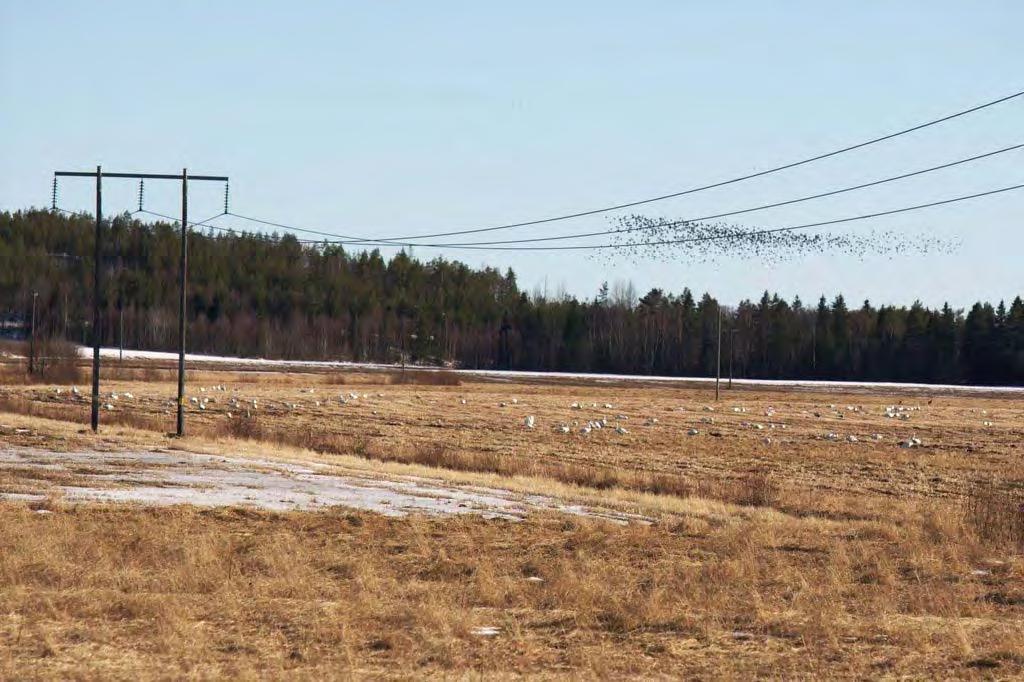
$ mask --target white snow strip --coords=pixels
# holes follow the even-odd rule
[[[868,388],[941,392],[948,391],[990,393],[1024,394],[1024,386],[988,386],[887,382],[795,380],[733,379],[734,384],[747,386],[816,388],[821,389]],[[499,378],[526,378],[587,380],[607,382],[653,382],[714,383],[715,377],[686,377],[557,372],[460,369],[447,369],[417,366],[410,368],[419,371],[448,371],[472,375]],[[186,361],[193,363],[212,363],[274,368],[360,369],[364,370],[387,371],[401,369],[400,365],[338,361],[313,361],[275,360],[194,354],[186,354]],[[172,352],[125,350],[124,357],[129,359],[176,360],[178,355]],[[119,357],[118,348],[101,348],[101,357],[110,359]],[[81,346],[80,353],[82,357],[91,357],[93,349]]]
[[[249,506],[272,510],[305,510],[335,506],[368,510],[391,516],[421,513],[436,515],[477,514],[485,517],[518,520],[535,511],[545,510],[605,519],[620,523],[647,519],[625,513],[566,504],[557,499],[539,495],[520,496],[510,491],[479,487],[457,487],[438,480],[419,477],[374,478],[355,474],[338,475],[319,463],[299,464],[179,452],[149,451],[115,452],[55,452],[30,448],[0,447],[0,467],[66,470],[84,483],[58,487],[67,500],[136,503],[152,505],[190,504],[200,506]],[[0,500],[35,500],[37,496],[0,492]]]

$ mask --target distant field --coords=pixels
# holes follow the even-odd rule
[[[101,435],[89,434],[85,380],[77,397],[68,385],[0,383],[0,451],[0,495],[0,636],[0,676],[272,676],[291,672],[315,677],[459,675],[467,671],[606,678],[688,674],[706,677],[1024,675],[1024,404],[1017,393],[866,386],[737,386],[716,403],[710,386],[565,377],[489,376],[389,369],[203,366],[190,371],[187,439],[172,440],[174,372],[159,359],[135,359],[126,367],[106,362]],[[212,467],[269,472],[305,481],[285,462],[369,486],[419,486],[431,500],[498,490],[517,512],[490,520],[487,507],[425,517],[432,505],[392,508],[395,518],[318,501],[268,510],[260,495],[234,497],[250,510],[203,509],[213,484],[182,485],[180,477]],[[200,506],[144,507],[81,502],[75,489],[132,490],[161,476],[170,492]],[[130,463],[130,452],[168,453],[145,465]],[[206,465],[192,453],[222,457]]]

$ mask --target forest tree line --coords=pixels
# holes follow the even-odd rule
[[[195,232],[189,240],[188,332],[190,352],[269,358],[444,363],[459,367],[668,375],[711,375],[715,370],[719,304],[711,295],[653,290],[637,297],[628,286],[602,286],[591,300],[530,294],[520,289],[512,270],[478,269],[440,258],[425,263],[401,252],[387,260],[377,251],[346,252],[341,246],[301,243],[292,236]],[[1019,295],[1009,304],[977,303],[964,312],[950,307],[850,305],[842,296],[809,304],[765,293],[758,299],[723,306],[723,368],[732,363],[735,377],[803,378],[1024,385],[1024,303]],[[91,217],[32,210],[0,213],[0,316],[26,320],[36,291],[38,334],[90,342],[94,223]],[[144,350],[176,350],[180,235],[174,223],[144,223],[125,215],[105,223],[100,335],[103,345],[119,345]]]

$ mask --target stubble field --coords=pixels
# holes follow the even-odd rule
[[[228,367],[191,373],[187,439],[171,439],[174,386],[169,370],[151,365],[113,369],[104,381],[101,435],[87,433],[88,402],[65,385],[0,385],[0,444],[23,463],[0,462],[0,550],[0,672],[7,676],[248,677],[281,675],[418,677],[462,674],[564,676],[1012,676],[1024,673],[1024,405],[1012,394],[732,389],[717,404],[709,388],[633,382],[503,381],[447,374],[250,372]],[[75,487],[128,490],[135,484],[124,461],[117,473],[59,460],[58,453],[206,453],[266,468],[273,462],[303,463],[337,475],[442,486],[435,495],[498,490],[521,505],[505,516],[482,504],[466,513],[383,515],[335,505],[314,505],[313,511],[203,506],[210,488],[195,484],[186,506],[145,506],[88,502],[74,496]]]

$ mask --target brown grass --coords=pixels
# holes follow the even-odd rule
[[[101,376],[103,381],[135,382],[166,382],[177,381],[177,369],[166,369],[149,366],[123,366],[116,362],[106,362],[101,368]],[[186,381],[194,380],[194,373],[186,370]]]
[[[337,510],[319,514],[271,515],[246,511],[138,510],[48,505],[58,513],[38,516],[20,505],[0,503],[0,677],[299,677],[506,677],[516,675],[582,678],[919,678],[1024,675],[1024,562],[1021,556],[1021,402],[1003,397],[845,395],[772,391],[732,393],[710,414],[708,391],[662,387],[464,383],[455,391],[444,385],[389,384],[387,373],[344,374],[352,384],[378,385],[369,396],[340,405],[328,374],[285,374],[197,370],[192,385],[229,383],[229,394],[261,401],[257,419],[240,418],[221,395],[205,412],[189,411],[189,439],[176,446],[265,458],[302,457],[383,477],[398,472],[549,495],[653,516],[655,525],[620,528],[565,516],[529,519],[520,525],[474,518],[389,519]],[[0,418],[0,441],[46,448],[155,447],[169,442],[149,433],[104,428],[98,440],[78,427],[61,426],[55,441],[47,441],[34,417]],[[134,408],[101,413],[101,420],[166,432],[174,422],[166,413],[174,384],[140,379],[103,389],[135,392]],[[0,410],[82,423],[89,403],[14,384],[0,390]],[[629,433],[559,434],[555,425],[626,413]],[[0,492],[26,492],[47,482],[9,473],[0,477]],[[885,404],[921,404],[908,423],[884,418]],[[786,429],[753,428],[770,405]],[[896,443],[910,433],[921,437],[925,446],[904,451]],[[477,624],[500,627],[496,639],[471,635]],[[537,415],[537,429],[523,427],[525,414]],[[823,438],[833,430],[845,437],[836,443]]]
[[[390,374],[389,383],[396,385],[452,386],[458,386],[462,383],[460,377],[452,370],[405,370]]]
[[[982,541],[997,546],[1015,547],[1024,552],[1024,488],[1009,488],[1005,482],[987,480],[974,483],[969,489],[965,498],[964,521]]]
[[[830,524],[781,518],[711,523],[694,519],[623,527],[565,517],[538,517],[519,524],[471,518],[397,519],[344,511],[283,515],[231,510],[74,508],[47,503],[53,514],[39,515],[20,505],[0,505],[0,650],[0,677],[111,677],[400,677],[529,674],[598,678],[669,676],[700,677],[950,677],[987,667],[1003,678],[1024,673],[1024,636],[1016,596],[1024,565],[1015,558],[984,579],[968,578],[981,556],[970,535],[947,523],[948,511],[905,508],[900,525]],[[477,626],[496,626],[500,634],[492,638],[472,634]]]

